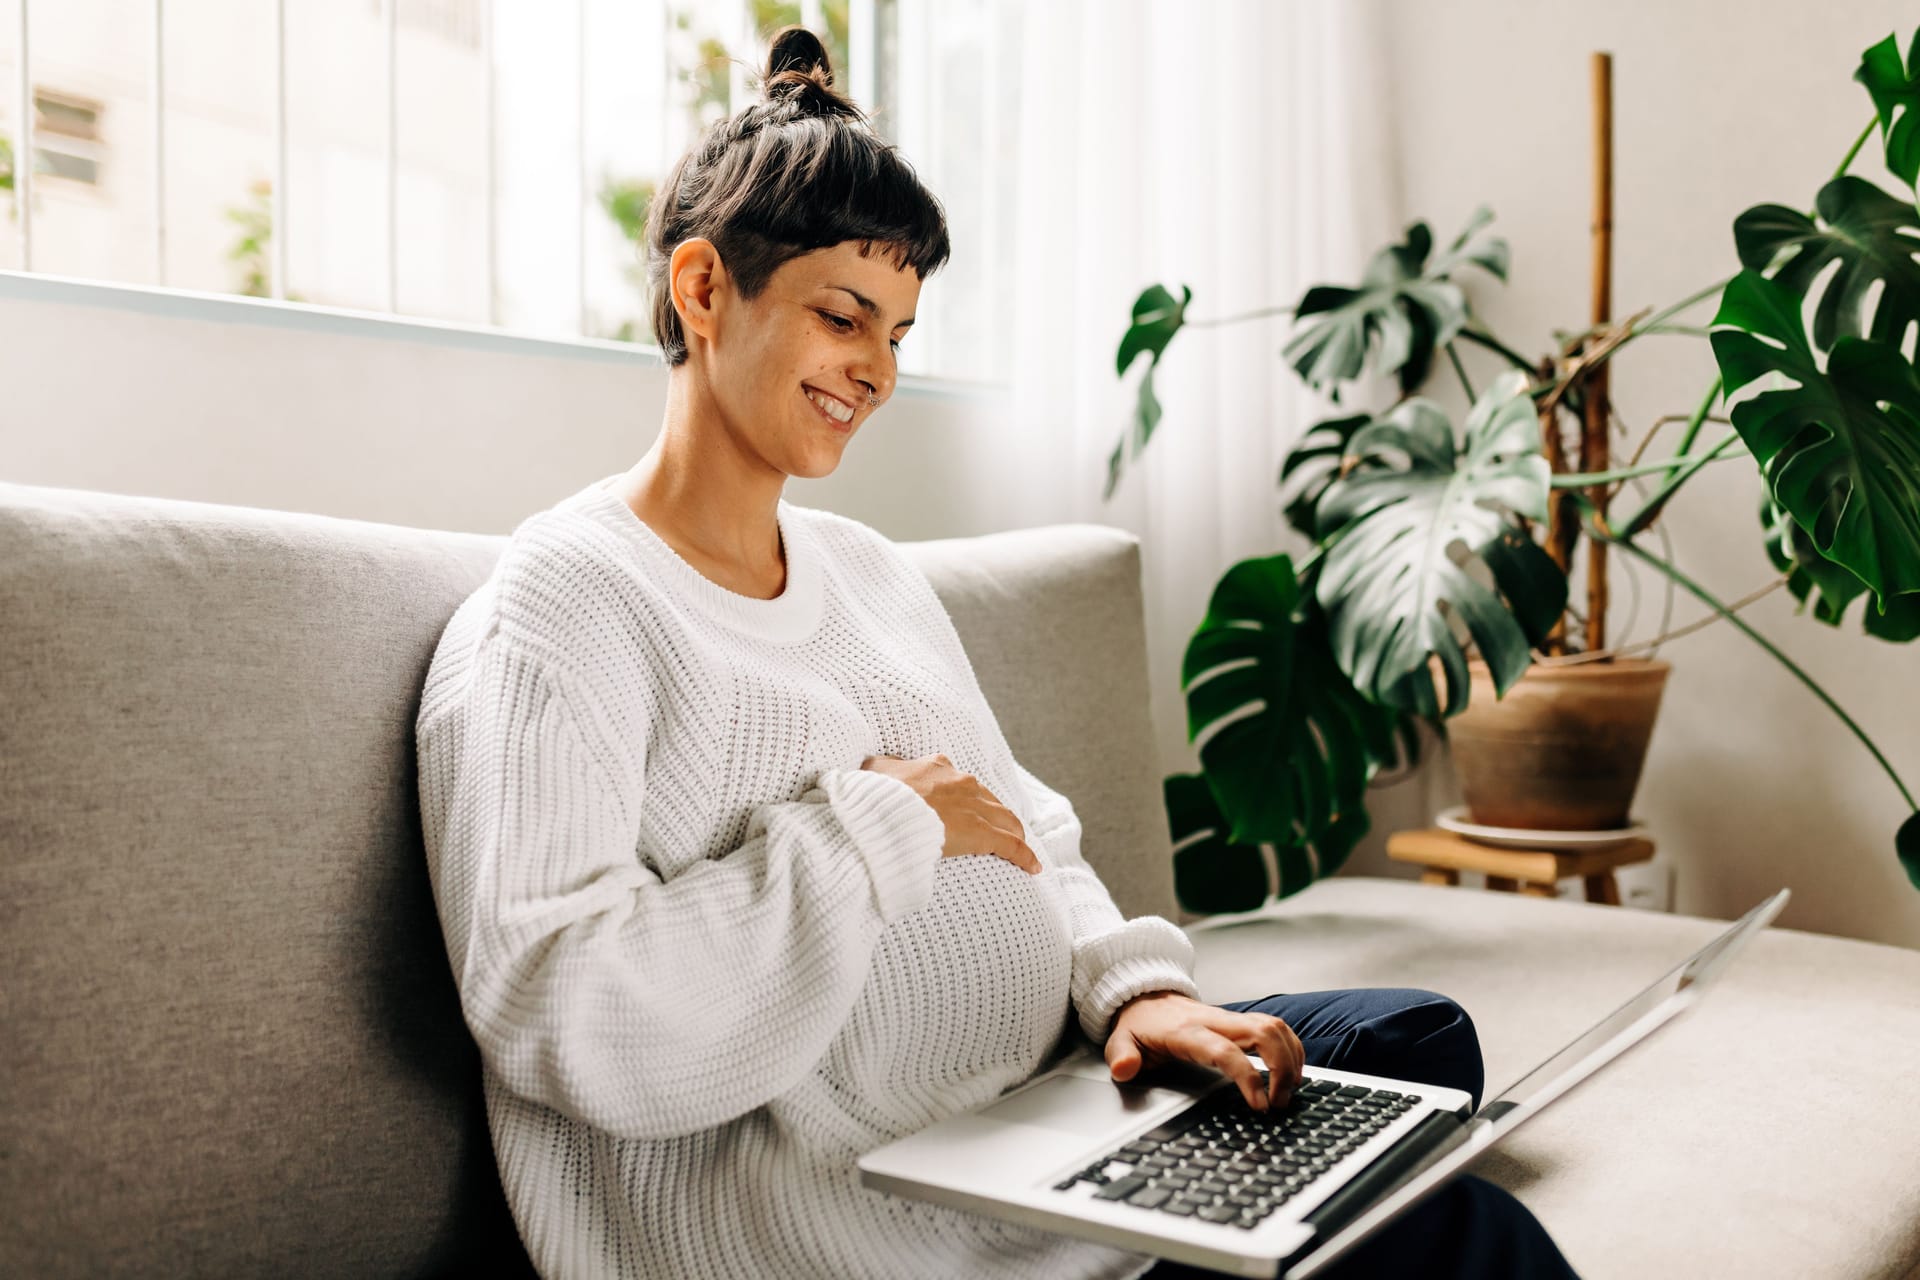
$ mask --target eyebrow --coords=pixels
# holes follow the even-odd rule
[[[826,285],[827,288],[840,290],[851,295],[860,306],[871,316],[877,318],[879,314],[878,305],[872,300],[852,289],[843,285]],[[914,322],[914,318],[910,317],[900,322],[894,327],[911,327]]]

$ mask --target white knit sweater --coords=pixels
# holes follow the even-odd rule
[[[1117,1005],[1148,989],[1195,991],[1186,934],[1158,916],[1125,920],[1079,850],[1082,828],[1070,804],[1013,759],[949,618],[924,576],[885,538],[853,519],[779,502],[787,586],[773,601],[742,596],[706,579],[626,507],[608,476],[519,525],[489,579],[451,618],[429,669],[417,726],[420,804],[433,891],[467,1023],[481,1051],[488,1114],[504,1190],[531,1257],[545,1277],[1136,1277],[1147,1257],[884,1194],[859,1185],[856,1156],[1029,1079],[1067,1031],[1070,1015],[1099,1044]],[[1045,870],[1035,876],[989,854],[944,858],[941,818],[902,781],[858,767],[869,753],[912,758],[943,752],[1017,813]]]

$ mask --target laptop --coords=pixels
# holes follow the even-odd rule
[[[1474,1112],[1469,1095],[1458,1090],[1310,1065],[1288,1108],[1254,1113],[1229,1077],[1211,1068],[1177,1061],[1146,1070],[1125,1084],[1113,1082],[1101,1051],[1077,1036],[1062,1037],[1064,1052],[1043,1070],[978,1109],[956,1115],[863,1155],[857,1162],[863,1186],[1236,1275],[1307,1280],[1386,1226],[1519,1125],[1696,1002],[1738,952],[1781,911],[1790,894],[1782,887],[1690,957]],[[1264,1079],[1264,1062],[1247,1054]]]

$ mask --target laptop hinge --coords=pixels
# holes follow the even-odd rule
[[[1294,1254],[1290,1261],[1308,1253],[1416,1173],[1444,1147],[1449,1147],[1467,1125],[1453,1111],[1436,1111],[1420,1123],[1409,1134],[1301,1220],[1315,1229],[1315,1237]]]

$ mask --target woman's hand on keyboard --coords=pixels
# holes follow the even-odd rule
[[[1272,1015],[1227,1010],[1172,991],[1156,991],[1132,998],[1116,1013],[1104,1052],[1114,1081],[1128,1081],[1142,1069],[1173,1058],[1213,1067],[1232,1077],[1253,1110],[1267,1110],[1269,1093],[1245,1051],[1254,1050],[1267,1065],[1275,1105],[1286,1106],[1303,1077],[1305,1054],[1301,1042],[1285,1021]]]
[[[958,771],[944,754],[908,760],[879,754],[866,758],[860,768],[890,775],[906,783],[934,809],[946,826],[942,857],[991,854],[1036,875],[1042,870],[1039,860],[1024,838],[1024,827],[1019,818],[973,776]]]

